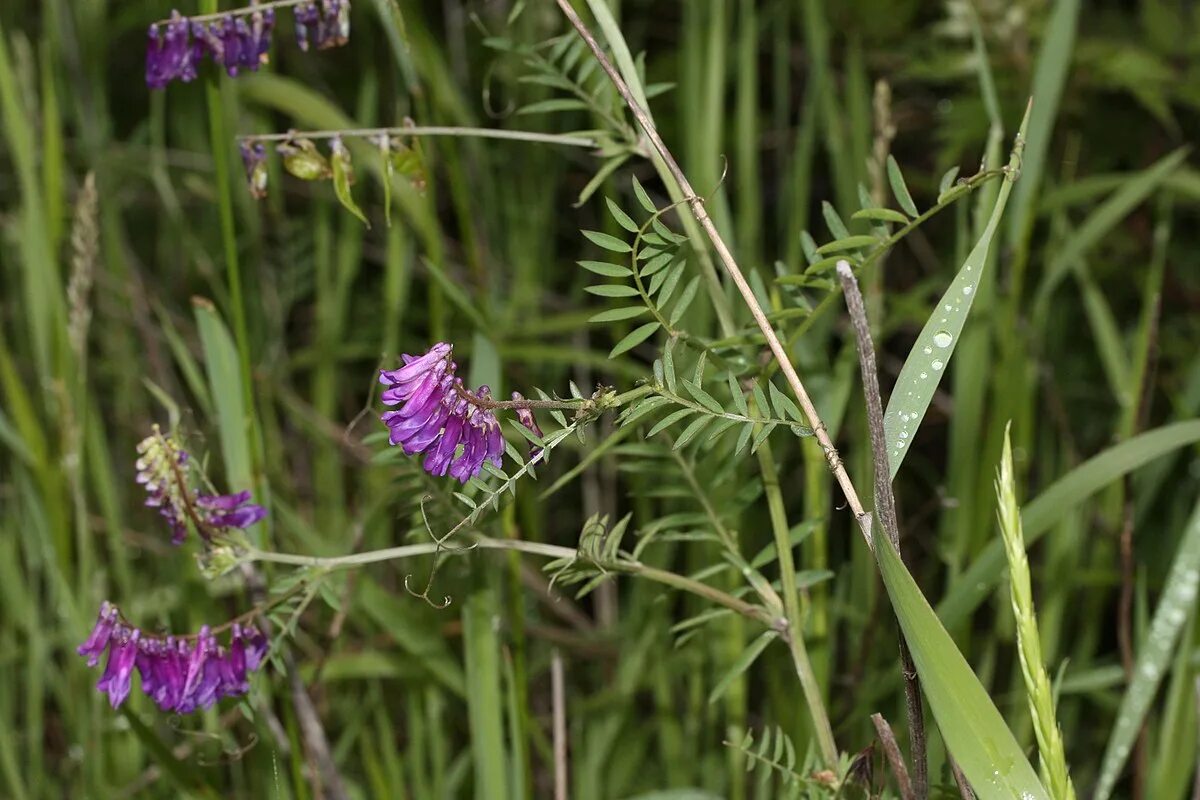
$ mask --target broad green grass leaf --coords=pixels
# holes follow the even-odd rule
[[[1106,450],[1073,469],[1024,506],[1022,514],[1022,523],[1026,547],[1030,546],[1082,502],[1099,490],[1158,457],[1200,441],[1200,419],[1170,424],[1139,435]],[[994,539],[951,587],[938,606],[939,616],[947,626],[953,628],[965,621],[968,615],[991,595],[992,590],[1003,575],[1005,559],[1002,543]]]
[[[1179,636],[1195,605],[1200,577],[1200,502],[1192,514],[1177,551],[1164,589],[1146,637],[1140,648],[1132,679],[1127,687],[1103,757],[1095,800],[1108,800],[1138,736],[1161,681],[1169,668]]]
[[[506,767],[507,757],[504,741],[503,702],[500,681],[501,670],[499,655],[500,646],[493,619],[498,606],[493,591],[481,588],[474,591],[464,604],[462,615],[464,650],[463,658],[466,666],[467,701],[471,748],[474,765],[475,797],[479,800],[505,800],[509,783]]]
[[[708,697],[708,703],[712,704],[718,701],[732,685],[758,658],[766,648],[778,635],[773,631],[767,631],[760,635],[748,646],[742,651],[717,682]]]
[[[1008,242],[1014,248],[1025,235],[1037,205],[1034,201],[1040,188],[1047,155],[1053,139],[1052,135],[1060,101],[1070,68],[1081,0],[1057,0],[1039,50],[1033,79],[1032,94],[1036,99],[1029,126],[1029,143],[1022,168],[1023,178],[1014,190],[1012,214],[1009,221]]]
[[[901,207],[910,217],[919,217],[919,212],[906,184],[899,166],[893,155],[888,155],[886,166],[888,178],[893,193]]]
[[[212,303],[204,298],[193,298],[193,309],[201,341],[210,393],[213,402],[227,481],[231,491],[240,491],[254,487],[250,448],[250,423],[248,411],[245,407],[237,349],[230,333]]]
[[[922,687],[947,747],[981,800],[1050,800],[1029,761],[982,685],[923,595],[886,536],[875,536],[875,551],[884,583],[920,676]]]
[[[986,227],[958,273],[928,319],[907,357],[889,399],[884,420],[886,443],[890,467],[890,475],[894,479],[912,442],[958,342],[982,275],[987,263],[990,247],[1013,185],[1012,178],[1005,178]],[[1019,170],[1029,112],[1028,108],[1010,158],[1009,170]]]
[[[642,325],[632,331],[621,339],[612,349],[609,354],[609,358],[613,358],[626,352],[644,341],[657,331],[661,326],[658,321],[653,321]]]

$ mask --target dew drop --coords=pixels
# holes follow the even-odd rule
[[[940,348],[945,348],[949,347],[953,340],[952,334],[944,330],[938,330],[933,337],[933,341],[936,346]]]
[[[965,295],[969,295],[973,292],[973,287],[969,286],[964,286],[962,290],[963,294]]]
[[[927,379],[929,374],[925,372],[921,372],[920,374],[920,378],[923,379]]]
[[[929,347],[924,347],[923,352],[928,355],[932,353],[932,349]]]
[[[936,371],[940,371],[944,365],[942,361],[938,360],[934,360],[931,364],[932,369]]]

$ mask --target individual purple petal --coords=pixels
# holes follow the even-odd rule
[[[216,643],[209,626],[205,625],[201,629],[188,655],[182,691],[178,710],[186,714],[199,706],[197,698],[206,676],[206,665],[210,657],[216,651]]]
[[[142,631],[135,629],[131,630],[118,629],[110,640],[108,661],[104,673],[96,685],[97,690],[107,694],[112,708],[117,709],[124,701],[130,692],[131,678],[139,649],[138,644]]]
[[[87,656],[87,663],[89,667],[96,665],[109,644],[115,626],[119,617],[118,608],[105,600],[101,605],[96,622],[87,640],[77,648],[78,655]]]
[[[406,454],[413,455],[425,451],[438,436],[450,413],[450,405],[444,401],[438,405],[435,413],[426,420],[425,424],[410,436],[403,441],[403,448]]]
[[[380,376],[380,382],[387,384],[405,383],[418,377],[423,373],[445,364],[449,359],[452,352],[452,345],[444,342],[436,343],[428,352],[410,361],[406,355],[406,364],[399,369],[390,371],[382,370]]]
[[[436,441],[430,447],[424,463],[424,469],[432,475],[445,476],[458,446],[464,426],[467,407],[466,401],[460,400],[445,423],[445,427]]]
[[[248,490],[230,495],[197,495],[194,500],[195,506],[203,512],[203,520],[206,525],[219,531],[230,528],[244,529],[258,522],[266,516],[266,510],[260,506],[248,502],[252,494]]]
[[[145,80],[149,89],[160,89],[165,87],[169,81],[164,73],[163,41],[157,24],[153,24],[148,27],[147,38],[147,45],[145,71]]]
[[[310,41],[313,37],[320,22],[320,15],[314,2],[307,2],[294,6],[294,16],[297,44],[302,51],[309,51]]]
[[[256,671],[262,663],[268,650],[269,643],[265,635],[256,627],[251,624],[242,628],[242,637],[245,644],[245,651],[246,667],[248,671]]]
[[[225,495],[198,495],[195,500],[196,505],[206,510],[217,511],[231,511],[251,500],[251,493],[248,489],[237,493]]]

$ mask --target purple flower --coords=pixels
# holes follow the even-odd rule
[[[244,19],[239,17],[235,18],[226,16],[220,24],[219,35],[223,49],[221,62],[230,77],[236,77],[243,65],[242,58],[242,52],[244,41],[249,37],[249,29]]]
[[[77,648],[77,654],[87,656],[88,666],[95,666],[107,648],[115,626],[119,617],[119,613],[116,607],[106,601],[101,606],[96,622],[87,640]]]
[[[211,527],[219,529],[237,528],[244,529],[258,522],[266,516],[266,510],[260,506],[249,502],[252,493],[248,490],[230,495],[196,495],[195,506],[202,511],[204,522]]]
[[[381,419],[389,428],[391,445],[401,445],[407,455],[427,454],[422,466],[431,474],[443,477],[448,474],[463,483],[479,473],[488,460],[500,468],[504,449],[504,441],[498,421],[490,408],[492,402],[488,387],[482,386],[474,392],[466,390],[455,374],[456,364],[451,360],[452,346],[445,342],[436,344],[422,356],[403,355],[400,369],[380,371],[380,382],[387,387],[382,394],[383,403],[399,408],[382,413]]]
[[[320,15],[315,3],[307,2],[295,6],[293,10],[294,14],[295,29],[298,47],[303,51],[308,51],[310,46],[310,39],[315,38],[320,21]]]
[[[119,627],[109,639],[108,660],[104,673],[96,685],[97,691],[107,693],[111,707],[115,709],[122,704],[130,692],[131,678],[139,648],[140,630]]]
[[[266,516],[265,508],[249,502],[252,495],[248,490],[232,494],[222,495],[202,493],[194,489],[198,479],[193,470],[190,457],[173,436],[163,434],[155,425],[152,434],[137,445],[137,482],[143,484],[147,493],[146,506],[158,508],[161,516],[166,519],[172,532],[172,543],[178,545],[186,539],[189,521],[207,542],[217,535],[228,534],[231,529],[246,529]]]
[[[228,648],[220,645],[213,630],[205,625],[195,637],[157,637],[119,622],[119,611],[107,601],[102,605],[96,629],[78,652],[88,656],[88,666],[94,666],[103,652],[108,651],[108,662],[96,689],[107,694],[113,708],[119,707],[130,694],[132,674],[135,668],[141,676],[141,690],[163,711],[185,713],[210,707],[222,698],[240,696],[249,691],[249,675],[262,665],[268,646],[267,638],[252,625],[232,624]]]
[[[149,26],[146,62],[146,81],[149,88],[156,89],[163,88],[172,80],[178,79],[188,83],[197,76],[195,51],[189,38],[189,22],[175,10],[162,31],[157,23]]]

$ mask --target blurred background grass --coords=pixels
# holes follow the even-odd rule
[[[553,4],[533,2],[510,24],[508,2],[360,0],[348,47],[301,54],[283,25],[267,71],[147,92],[142,79],[145,25],[170,13],[161,3],[48,0],[0,6],[0,510],[0,795],[11,797],[337,796],[285,675],[260,677],[253,700],[192,719],[165,719],[140,699],[114,714],[91,688],[96,678],[73,653],[105,597],[147,626],[192,630],[247,606],[236,586],[204,581],[189,554],[173,550],[133,482],[133,446],[174,399],[181,424],[231,486],[252,482],[272,506],[268,543],[281,551],[333,554],[391,545],[405,536],[414,498],[436,486],[361,438],[379,427],[361,420],[380,360],[452,339],[474,383],[489,382],[495,394],[607,383],[626,389],[649,372],[653,341],[610,361],[606,353],[627,329],[585,325],[595,306],[573,261],[596,255],[577,229],[614,230],[599,198],[572,205],[603,163],[584,150],[516,142],[424,138],[427,191],[398,186],[399,220],[384,226],[380,186],[363,165],[356,197],[374,223],[369,230],[339,207],[329,186],[287,179],[273,161],[270,197],[256,204],[244,189],[232,134],[414,122],[566,132],[591,126],[586,113],[514,114],[549,91],[520,81],[522,65],[483,43],[488,34],[531,45],[566,30]],[[764,280],[803,268],[802,231],[827,241],[823,200],[848,217],[875,176],[876,80],[889,82],[894,153],[920,206],[931,205],[944,170],[998,163],[1030,94],[1037,96],[1026,163],[959,353],[897,482],[907,562],[935,606],[996,534],[992,485],[1005,422],[1013,420],[1016,468],[1027,499],[1094,454],[1143,430],[1197,417],[1200,406],[1200,177],[1189,154],[1160,162],[1200,131],[1200,10],[1187,3],[966,2],[623,2],[612,4],[633,52],[644,52],[648,82],[673,85],[652,104],[660,128],[701,193],[724,183],[709,205],[744,267]],[[723,743],[779,725],[803,753],[811,737],[786,651],[772,647],[713,704],[707,695],[757,632],[727,616],[682,636],[671,627],[706,607],[633,580],[606,583],[579,605],[549,589],[536,563],[482,552],[449,562],[436,590],[455,599],[440,612],[405,594],[402,580],[428,564],[391,564],[339,579],[304,613],[292,651],[346,792],[359,797],[547,796],[552,783],[550,657],[561,652],[565,671],[572,797],[774,797],[770,778],[743,780],[746,755]],[[1031,556],[1039,620],[1076,785],[1091,787],[1125,681],[1118,635],[1124,571],[1134,648],[1141,639],[1200,484],[1198,452],[1187,445],[1059,514]],[[808,641],[842,749],[854,753],[871,743],[870,712],[902,719],[894,629],[872,560],[842,512],[819,449],[791,440],[774,448],[804,571]],[[613,430],[605,422],[587,445],[568,445],[488,528],[495,535],[574,545],[589,514],[633,512],[636,526],[698,505],[677,465],[623,442],[564,483],[554,483]],[[931,306],[969,250],[991,204],[987,190],[930,221],[896,249],[868,288],[886,394]],[[795,359],[861,486],[871,472],[852,349],[834,312],[815,322],[795,345]],[[1144,796],[1178,799],[1189,794],[1197,743],[1193,688],[1200,632],[1189,620],[1164,691],[1147,722]],[[1023,743],[1033,743],[1004,587],[950,629]],[[772,540],[751,469],[694,463],[701,487],[753,554]],[[685,573],[710,565],[715,549],[676,543],[652,557]],[[627,198],[630,173],[654,185],[651,165],[630,160],[603,183],[603,194]],[[231,435],[219,418],[245,414],[253,426]],[[700,310],[690,329],[716,337],[715,324]],[[949,784],[935,739],[934,780]]]

